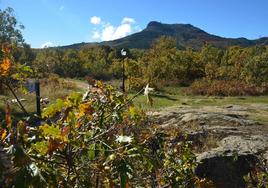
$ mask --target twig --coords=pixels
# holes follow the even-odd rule
[[[8,83],[4,83],[9,89],[12,93],[13,95],[16,99],[19,105],[19,106],[26,116],[28,116],[28,113],[20,101],[15,93],[12,88]]]
[[[41,158],[33,155],[29,155],[30,157],[36,160],[40,160],[40,161],[49,163],[54,164],[60,165],[65,167],[67,164],[55,161],[51,161],[44,158]]]
[[[126,106],[127,105],[135,99],[139,94],[143,92],[144,88],[142,89],[132,97],[125,103],[121,105],[118,109],[119,110]],[[98,135],[97,135],[89,140],[90,141],[91,141],[95,140],[111,131],[112,130],[114,129],[116,124],[114,124],[114,125],[110,127],[110,128]],[[108,115],[104,117],[104,120],[108,118],[113,114],[112,113],[108,114]]]

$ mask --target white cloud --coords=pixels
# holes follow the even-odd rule
[[[93,34],[92,38],[95,39],[100,39],[101,38],[101,34],[97,31],[94,31]]]
[[[102,41],[106,41],[118,39],[126,36],[131,33],[132,29],[130,24],[123,24],[116,27],[115,27],[111,25],[108,26],[103,29],[101,35],[101,39]]]
[[[96,16],[92,16],[94,17],[91,17],[90,22],[95,25],[99,25],[101,22],[101,18]]]
[[[101,21],[102,20],[98,17],[94,16],[91,19],[91,23],[96,24],[94,25],[100,24],[99,28],[94,28],[91,38],[96,40],[106,41],[115,40],[120,38],[125,37],[130,34],[136,31],[140,30],[138,26],[134,23],[136,23],[135,19],[127,17],[124,17],[122,20],[120,25],[116,26],[113,25],[107,22]]]
[[[62,4],[59,8],[60,11],[63,11],[64,7],[65,8]]]
[[[115,31],[115,30],[114,26],[110,25],[108,26],[106,26],[102,31],[101,36],[101,40],[104,41],[113,40],[114,36],[113,38],[113,35]]]
[[[126,24],[127,23],[131,24],[136,22],[135,19],[127,17],[124,17],[121,23],[122,24]]]
[[[54,47],[53,46],[55,45],[51,42],[46,42],[42,44],[41,47],[42,48]]]

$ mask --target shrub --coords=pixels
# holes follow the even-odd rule
[[[250,84],[243,81],[237,80],[215,80],[209,81],[205,79],[202,80],[196,81],[190,86],[190,87],[187,92],[192,94],[201,95],[206,95],[227,96],[234,96],[255,95],[263,95],[268,93],[268,87],[267,83],[264,83],[259,86],[254,84]]]
[[[129,89],[131,90],[138,91],[142,89],[146,84],[142,79],[133,77],[129,77],[127,81],[128,81]]]
[[[39,127],[30,126],[37,120],[13,122],[17,129],[12,126],[10,115],[6,115],[6,122],[0,128],[0,138],[5,148],[6,153],[10,158],[5,160],[11,160],[14,170],[2,178],[0,173],[0,180],[3,187],[93,187],[120,187],[124,188],[131,187],[203,187],[207,182],[194,176],[194,170],[197,164],[195,156],[191,150],[188,143],[184,141],[175,143],[173,139],[181,133],[172,131],[163,133],[159,131],[152,131],[153,127],[148,127],[145,115],[131,104],[131,99],[127,99],[123,94],[116,91],[111,86],[105,86],[97,81],[94,91],[88,92],[84,95],[77,93],[71,95],[64,99],[60,99],[46,109],[42,115],[43,119]]]
[[[244,179],[246,183],[246,187],[251,188],[257,187],[258,188],[262,188],[267,187],[268,183],[268,162],[265,158],[264,156],[260,156],[259,158],[258,156],[258,162],[254,168],[249,172],[247,176],[244,176]]]
[[[54,74],[49,74],[48,77],[44,78],[40,80],[40,84],[43,88],[44,87],[49,85],[56,88],[57,87],[60,85],[60,79],[58,75]]]
[[[72,82],[67,81],[60,78],[58,75],[54,74],[49,74],[48,77],[40,79],[40,83],[41,87],[48,89],[56,90],[65,89],[74,89],[76,88],[76,84]]]

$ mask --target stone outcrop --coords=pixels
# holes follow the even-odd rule
[[[205,107],[201,108],[183,107],[172,107],[159,112],[155,112],[151,114],[152,119],[158,123],[161,129],[170,129],[175,128],[180,130],[188,135],[188,139],[197,145],[196,152],[197,158],[199,165],[196,171],[197,175],[203,178],[205,177],[210,179],[215,183],[216,187],[223,188],[241,188],[245,187],[243,176],[247,175],[258,162],[260,154],[268,160],[268,125],[264,125],[249,119],[247,113],[249,107],[234,105],[228,105],[230,106],[216,107]],[[267,106],[260,106],[263,108],[267,108]]]

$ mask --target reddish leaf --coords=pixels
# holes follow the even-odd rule
[[[48,141],[48,154],[51,155],[54,151],[58,149],[62,149],[64,145],[65,144],[60,143],[59,141],[55,140],[50,137]]]
[[[12,124],[11,113],[11,108],[9,104],[7,103],[6,102],[5,113],[5,119],[7,126],[9,129],[10,131],[11,129]]]
[[[64,126],[66,127],[63,127],[61,131],[61,135],[64,137],[65,136],[69,133],[70,129],[68,126]]]

